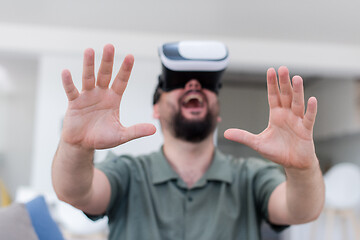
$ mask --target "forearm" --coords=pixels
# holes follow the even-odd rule
[[[316,219],[320,214],[322,210],[324,204],[325,198],[325,188],[323,179],[319,164],[316,156],[311,167],[306,169],[302,169],[284,168],[287,176],[286,187],[286,204],[288,211],[289,216],[291,220],[299,221],[299,223],[311,221]]]
[[[272,223],[281,225],[296,224],[301,224],[315,220],[321,214],[325,199],[325,187],[318,161],[315,156],[314,163],[311,167],[302,170],[291,168],[284,168],[288,179],[283,183],[276,187],[270,197],[268,205],[269,219]]]
[[[60,199],[73,205],[80,205],[87,201],[91,192],[94,173],[93,159],[94,155],[94,150],[90,149],[86,149],[66,143],[61,139],[53,160],[52,169],[52,180],[55,191],[59,198]]]

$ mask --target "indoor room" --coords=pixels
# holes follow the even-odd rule
[[[125,127],[140,123],[151,123],[158,129],[154,135],[141,138],[108,149],[95,151],[94,162],[100,163],[111,154],[127,154],[135,156],[159,151],[164,141],[163,133],[158,119],[153,116],[153,94],[162,70],[158,50],[163,43],[183,41],[218,41],[224,43],[228,52],[229,63],[222,77],[222,86],[218,96],[221,120],[215,130],[214,145],[224,153],[243,158],[253,157],[262,158],[259,153],[243,144],[225,139],[224,132],[229,128],[243,129],[258,135],[269,125],[269,108],[267,92],[267,70],[273,67],[277,71],[281,65],[289,69],[290,77],[298,75],[303,78],[305,105],[310,97],[315,96],[317,100],[317,113],[312,135],[316,153],[325,182],[325,204],[318,218],[309,223],[290,226],[278,233],[264,221],[261,226],[262,240],[339,239],[360,239],[360,57],[359,2],[354,0],[336,1],[306,1],[294,2],[274,1],[254,2],[201,0],[191,2],[159,1],[82,1],[31,1],[2,1],[0,11],[0,230],[2,225],[14,219],[5,217],[4,209],[16,203],[26,204],[40,195],[44,201],[55,233],[61,235],[58,239],[74,240],[83,239],[108,239],[109,233],[107,216],[93,223],[83,212],[58,199],[52,183],[52,164],[61,136],[68,100],[62,84],[62,71],[67,68],[71,73],[74,84],[80,90],[82,85],[83,55],[86,48],[93,48],[95,55],[95,71],[99,70],[104,45],[111,43],[115,49],[113,70],[117,72],[127,54],[132,54],[135,60],[132,72],[120,104],[120,121]]]

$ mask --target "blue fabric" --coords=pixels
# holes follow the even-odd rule
[[[57,225],[51,216],[48,209],[47,205],[43,196],[39,196],[27,203],[25,205],[30,216],[32,224],[36,233],[38,236],[39,240],[64,240],[61,232]]]

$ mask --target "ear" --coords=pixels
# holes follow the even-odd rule
[[[222,119],[219,115],[217,118],[217,122],[219,123],[223,120]]]
[[[158,119],[159,119],[160,116],[159,111],[159,104],[157,103],[153,105],[153,118]]]

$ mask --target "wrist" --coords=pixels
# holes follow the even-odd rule
[[[309,163],[305,165],[301,168],[293,167],[284,167],[284,170],[285,172],[288,177],[290,176],[299,177],[313,175],[317,172],[321,172],[319,162],[316,156],[314,156],[309,162]]]
[[[74,138],[75,137],[70,138],[63,134],[62,135],[60,139],[59,145],[62,145],[68,148],[70,148],[76,150],[87,152],[92,152],[96,149],[90,146],[85,145],[83,140],[78,139]]]
[[[87,148],[77,144],[70,143],[61,138],[59,144],[57,151],[57,153],[60,153],[64,155],[71,156],[70,158],[74,158],[75,157],[78,159],[87,159],[91,158],[92,160],[95,150],[94,148]]]

